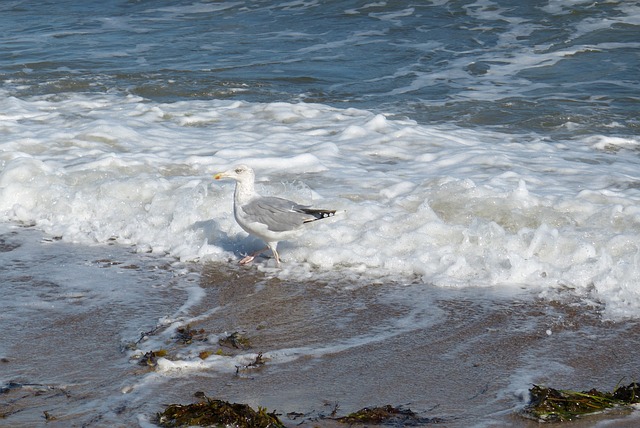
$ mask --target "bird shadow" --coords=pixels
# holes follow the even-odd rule
[[[192,230],[201,230],[209,244],[213,244],[221,248],[225,251],[233,252],[239,259],[262,248],[265,246],[264,242],[250,235],[243,238],[232,237],[221,229],[217,221],[210,219],[211,220],[197,221],[192,226]],[[267,255],[270,253],[267,250]]]

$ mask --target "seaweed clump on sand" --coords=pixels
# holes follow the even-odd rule
[[[249,339],[245,336],[238,332],[234,332],[234,333],[219,339],[218,344],[225,347],[239,349],[244,350],[252,347]]]
[[[206,336],[206,331],[203,329],[193,329],[189,323],[185,326],[179,327],[176,330],[176,334],[175,338],[177,342],[182,344],[189,345],[194,341],[205,342],[208,340]]]
[[[595,389],[581,392],[566,390],[559,390],[535,385],[530,389],[531,401],[523,410],[523,416],[543,422],[561,422],[570,421],[582,416],[600,412],[614,407],[627,406],[640,403],[640,385],[634,382],[626,386],[618,387],[612,392],[601,392]]]
[[[153,367],[157,366],[157,359],[167,356],[167,351],[163,349],[156,351],[149,351],[142,356],[138,362],[139,365]]]
[[[402,426],[419,426],[427,424],[435,424],[443,421],[438,418],[426,418],[420,417],[415,413],[409,409],[403,409],[399,407],[394,407],[389,405],[378,407],[366,407],[358,411],[336,419],[339,422],[347,424],[378,424]]]
[[[204,426],[229,426],[241,428],[286,428],[274,413],[269,413],[263,408],[259,407],[257,411],[245,404],[231,403],[224,401],[205,397],[205,401],[187,405],[173,404],[168,406],[165,411],[157,415],[157,421],[160,426],[165,427]]]

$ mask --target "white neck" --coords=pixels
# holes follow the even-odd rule
[[[249,202],[255,195],[254,185],[253,180],[247,180],[243,181],[237,181],[234,193],[234,199],[239,205],[243,205]]]

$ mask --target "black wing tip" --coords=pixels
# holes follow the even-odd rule
[[[305,221],[306,222],[324,219],[327,218],[335,216],[336,210],[332,210],[310,209],[302,209],[301,211],[307,214],[314,216],[316,218]]]

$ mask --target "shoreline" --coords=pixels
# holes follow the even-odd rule
[[[285,426],[322,427],[345,426],[324,417],[328,415],[345,416],[362,408],[389,405],[411,410],[423,418],[437,418],[446,427],[540,426],[516,413],[527,403],[529,387],[535,384],[561,389],[611,391],[617,384],[637,379],[640,362],[640,320],[602,321],[598,309],[566,296],[556,301],[544,300],[525,290],[475,289],[447,289],[424,284],[376,284],[306,281],[284,281],[266,276],[254,266],[238,268],[235,264],[215,263],[186,266],[192,273],[177,275],[176,266],[111,246],[112,258],[98,257],[106,248],[89,248],[58,242],[38,245],[43,257],[32,258],[24,270],[49,269],[53,263],[74,263],[89,269],[76,280],[81,281],[86,274],[117,278],[141,300],[128,302],[107,289],[107,300],[92,303],[90,297],[62,295],[53,287],[50,299],[70,306],[73,310],[35,312],[21,325],[3,325],[3,385],[14,382],[32,386],[12,389],[0,395],[0,413],[8,415],[0,421],[23,427],[46,423],[48,427],[89,424],[93,426],[150,426],[154,416],[169,404],[188,404],[199,401],[193,395],[200,390],[211,398],[263,408],[278,413]],[[213,338],[239,331],[250,341],[247,349],[223,349],[222,354],[204,359],[201,365],[172,371],[145,368],[125,353],[123,343],[138,339],[135,328],[143,331],[171,313],[173,322],[150,336],[147,346],[170,348],[174,354],[167,357],[189,362],[202,348],[215,354],[221,347]],[[593,426],[599,421],[606,427],[625,427],[640,420],[638,413],[614,411],[571,423],[572,427]],[[190,326],[209,339],[191,344],[176,344],[175,325]],[[259,353],[263,353],[266,364],[236,373],[234,365]],[[33,278],[29,287],[43,287]]]
[[[218,398],[246,399],[255,395],[269,397],[269,391],[288,391],[254,404],[286,412],[323,412],[326,403],[336,403],[345,414],[367,407],[387,405],[408,407],[422,417],[442,419],[445,426],[499,426],[503,424],[526,427],[539,424],[518,416],[516,411],[527,403],[529,388],[535,383],[557,388],[611,390],[622,379],[632,380],[637,375],[640,359],[636,351],[640,343],[640,324],[636,321],[610,322],[601,320],[597,309],[580,303],[541,300],[527,294],[487,289],[444,289],[422,284],[369,286],[350,291],[329,287],[330,291],[307,284],[300,296],[287,304],[287,291],[277,293],[282,284],[264,285],[279,295],[279,301],[287,308],[280,313],[295,313],[301,299],[331,316],[323,322],[320,316],[307,323],[295,317],[259,332],[256,346],[263,350],[299,345],[286,325],[295,325],[296,335],[317,338],[333,328],[333,337],[366,334],[367,328],[382,329],[402,318],[388,337],[307,360],[300,360],[270,369],[266,367],[249,388],[244,382],[233,382],[217,394]],[[248,329],[260,322],[254,315],[269,304],[237,296],[238,301],[233,306],[238,326]],[[362,311],[344,323],[340,317],[352,303]],[[221,282],[217,279],[202,286],[220,288]],[[413,322],[415,327],[403,330],[404,321]],[[400,299],[388,298],[395,293],[403,295]],[[231,293],[235,288],[230,283],[225,289]],[[300,402],[302,409],[293,406],[296,401]],[[263,316],[278,316],[267,312]],[[421,297],[425,302],[415,304]],[[325,334],[324,341],[332,341]]]

